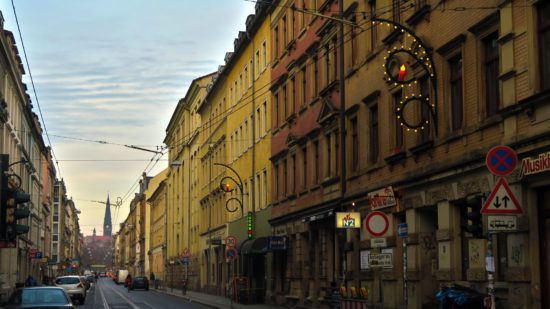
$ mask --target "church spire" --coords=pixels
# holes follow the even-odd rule
[[[106,207],[105,214],[103,230],[103,236],[112,236],[112,224],[111,217],[110,206],[109,195],[108,195],[106,203]]]

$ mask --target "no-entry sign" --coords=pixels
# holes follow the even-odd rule
[[[368,214],[365,220],[365,225],[369,233],[374,236],[377,237],[383,236],[387,231],[389,227],[389,221],[385,213],[379,211],[375,211]]]
[[[499,176],[504,176],[509,174],[513,172],[516,167],[517,163],[517,156],[514,150],[507,146],[501,146],[503,145],[494,147],[487,153],[486,162],[487,167],[492,174]]]

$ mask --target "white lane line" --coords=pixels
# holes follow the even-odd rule
[[[97,287],[95,288],[98,288],[102,299],[103,305],[105,309],[110,309],[109,305],[108,304],[101,288],[99,288],[99,284],[95,286]]]
[[[131,305],[133,309],[140,309],[140,307],[136,305],[136,304],[126,297],[121,293],[115,289],[112,289],[112,291],[113,291],[123,298],[127,303]]]

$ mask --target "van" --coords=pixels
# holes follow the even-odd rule
[[[114,281],[118,284],[124,284],[126,279],[128,275],[128,270],[118,270],[116,274],[116,281]]]

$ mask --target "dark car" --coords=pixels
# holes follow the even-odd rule
[[[74,308],[70,298],[63,288],[59,287],[49,287],[44,286],[40,287],[30,287],[18,289],[12,294],[5,306],[6,309],[25,308]]]
[[[90,283],[92,283],[96,282],[95,276],[93,275],[87,275],[86,277],[86,281]]]
[[[132,283],[130,287],[131,290],[138,289],[142,289],[149,290],[149,281],[147,277],[141,276],[139,277],[137,277],[133,278]]]

